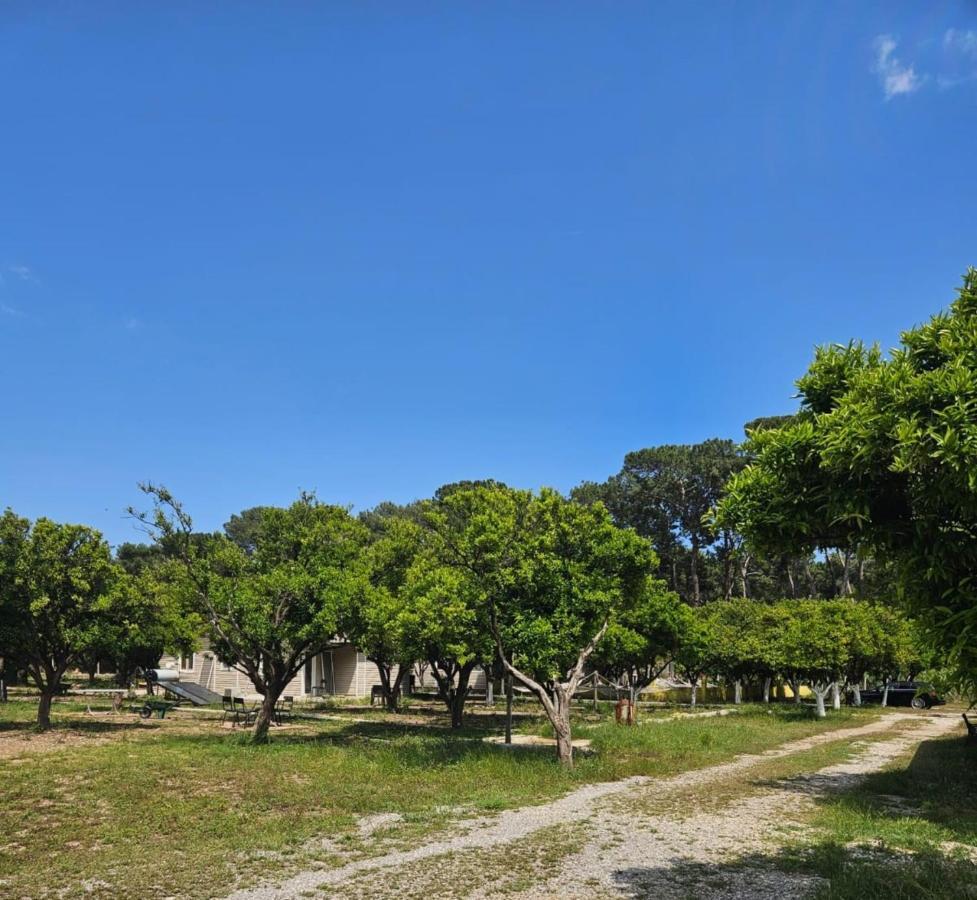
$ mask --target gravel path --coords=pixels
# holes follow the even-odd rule
[[[866,773],[877,770],[918,742],[956,728],[957,719],[896,713],[859,727],[835,730],[785,744],[763,753],[743,755],[728,763],[692,771],[664,780],[641,777],[584,786],[553,802],[460,822],[454,836],[407,850],[361,860],[336,868],[305,871],[278,885],[268,884],[235,892],[228,900],[288,900],[315,892],[319,897],[342,896],[344,883],[368,873],[376,880],[376,897],[388,896],[382,883],[386,874],[411,864],[452,853],[484,850],[524,839],[545,828],[585,821],[602,840],[587,842],[560,867],[559,883],[544,884],[518,896],[527,898],[617,896],[645,896],[647,890],[663,897],[688,897],[688,890],[670,882],[671,872],[685,860],[717,861],[759,846],[771,828],[815,794],[840,788]],[[827,768],[806,779],[805,791],[761,789],[717,812],[695,814],[686,817],[642,815],[639,805],[698,787],[714,785],[756,766],[842,739],[872,738],[911,721],[920,723],[911,733],[871,744],[852,761]],[[750,897],[789,897],[782,882],[769,894],[763,892],[760,878],[749,883]],[[454,896],[480,896],[480,885],[469,885]],[[799,884],[800,897],[810,886]]]
[[[749,853],[771,853],[771,836],[786,828],[820,796],[850,788],[868,774],[878,771],[923,740],[940,736],[959,726],[956,717],[934,717],[922,720],[920,726],[890,739],[869,743],[849,760],[782,783],[782,787],[761,788],[714,811],[694,812],[685,817],[668,814],[641,816],[621,808],[600,810],[594,827],[603,840],[589,843],[562,865],[558,880],[512,896],[524,900],[543,898],[591,898],[602,893],[610,896],[670,898],[770,898],[804,898],[811,893],[816,878],[755,868],[738,871],[723,868],[723,864]]]

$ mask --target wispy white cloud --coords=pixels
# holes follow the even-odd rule
[[[25,315],[24,312],[14,307],[12,307],[4,303],[0,303],[0,314],[15,317],[21,317]]]
[[[132,331],[140,329],[143,324],[141,320],[135,317],[129,317],[124,322],[124,328],[127,330]]]
[[[960,53],[977,58],[977,30],[961,30],[950,28],[945,32],[943,42],[944,49],[956,53]]]
[[[895,54],[897,42],[890,34],[879,35],[875,42],[876,59],[875,70],[879,77],[886,101],[900,95],[913,93],[921,86],[923,79],[917,74],[912,64],[904,64]]]
[[[34,272],[29,266],[21,264],[10,264],[5,267],[5,271],[15,279],[23,282],[38,283],[38,279]]]

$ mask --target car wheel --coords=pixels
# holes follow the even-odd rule
[[[912,708],[919,710],[927,709],[929,705],[925,697],[920,696],[912,697],[911,704]]]

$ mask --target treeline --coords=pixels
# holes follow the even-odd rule
[[[387,706],[396,710],[404,680],[417,660],[428,663],[454,727],[461,726],[472,673],[480,667],[506,674],[537,698],[555,730],[559,759],[572,761],[570,703],[585,672],[595,668],[629,686],[635,699],[668,665],[676,665],[695,688],[707,676],[736,682],[775,678],[811,685],[823,715],[823,686],[853,683],[867,671],[886,676],[908,669],[900,641],[906,624],[889,610],[848,601],[793,600],[764,604],[745,599],[691,605],[670,589],[650,539],[616,523],[603,504],[569,499],[552,490],[520,491],[495,482],[469,482],[442,487],[433,498],[404,506],[385,504],[357,516],[305,493],[288,508],[257,507],[232,517],[221,533],[196,533],[190,515],[164,487],[144,486],[153,508],[134,513],[155,537],[153,545],[122,545],[113,559],[102,537],[86,527],[25,520],[8,511],[0,523],[0,653],[26,671],[42,693],[37,721],[48,725],[51,701],[67,668],[108,657],[125,679],[136,667],[153,667],[162,653],[187,649],[205,632],[218,659],[247,675],[263,698],[252,739],[266,741],[276,702],[308,661],[341,634],[377,665]],[[874,648],[854,651],[861,628]]]
[[[725,498],[728,481],[751,462],[750,446],[715,437],[697,444],[652,447],[628,453],[620,471],[603,482],[585,482],[572,490],[571,496],[580,503],[603,502],[618,525],[632,528],[652,542],[659,557],[659,575],[687,604],[696,605],[735,596],[770,602],[782,598],[832,598],[850,596],[887,602],[896,594],[895,567],[880,562],[864,550],[827,546],[802,552],[781,549],[774,553],[762,554],[728,524],[718,524],[712,513]],[[792,415],[753,419],[744,428],[746,436],[790,423]]]
[[[913,623],[888,606],[848,599],[834,600],[783,600],[768,604],[739,599],[717,602],[696,611],[678,642],[674,656],[679,671],[691,685],[693,706],[698,685],[708,675],[732,684],[738,701],[742,685],[751,685],[769,702],[772,683],[778,679],[790,685],[795,703],[800,703],[802,685],[809,688],[815,699],[816,716],[825,717],[825,700],[830,692],[834,708],[840,708],[842,695],[850,691],[855,705],[861,705],[860,687],[869,674],[887,681],[905,675],[912,678],[931,665],[931,656]]]

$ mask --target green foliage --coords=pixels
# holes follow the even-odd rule
[[[709,604],[705,611],[708,618],[709,651],[706,656],[715,673],[734,680],[773,677],[779,670],[783,661],[777,651],[777,640],[783,625],[782,611],[791,609],[790,600],[781,605],[760,604],[743,598]]]
[[[543,490],[528,506],[522,556],[506,593],[497,599],[495,610],[504,647],[532,678],[545,686],[566,679],[578,661],[582,650],[610,623],[632,609],[649,589],[649,577],[656,561],[649,543],[630,530],[617,528],[602,505],[584,506],[568,502],[555,491]]]
[[[617,528],[601,503],[588,506],[568,501],[555,491],[544,489],[537,495],[492,484],[476,484],[447,492],[427,510],[435,560],[454,574],[441,580],[479,616],[486,616],[499,653],[508,671],[538,696],[557,732],[559,758],[570,763],[569,701],[587,661],[614,620],[635,604],[647,589],[656,558],[649,544],[632,531]]]
[[[264,512],[269,507],[257,506],[248,508],[237,514],[233,514],[223,527],[225,535],[235,544],[247,553],[253,553],[257,546],[258,536],[261,530]]]
[[[673,660],[684,639],[692,612],[674,593],[666,590],[661,580],[649,579],[644,590],[633,605],[623,609],[611,623],[593,656],[593,667],[607,677],[618,679],[625,678],[630,686],[635,699],[638,693],[659,675],[666,665]]]
[[[275,701],[308,659],[324,650],[336,635],[344,602],[364,591],[362,555],[368,531],[342,507],[324,505],[306,493],[288,508],[263,507],[253,530],[253,546],[248,551],[221,534],[194,540],[191,519],[165,488],[149,486],[143,489],[155,499],[154,513],[141,518],[152,524],[165,547],[176,547],[182,568],[183,586],[194,598],[206,622],[212,646],[218,657],[245,672],[266,700],[255,727],[255,740],[264,740]]]
[[[387,708],[396,708],[402,683],[408,675],[413,662],[421,656],[422,643],[407,615],[407,576],[420,548],[423,535],[420,526],[409,518],[393,514],[372,518],[370,525],[374,539],[363,555],[364,578],[356,585],[358,589],[346,597],[340,608],[339,631],[378,667]]]
[[[900,588],[910,607],[954,668],[959,686],[977,694],[977,547],[977,342],[977,270],[970,269],[951,309],[903,335],[901,347],[885,360],[879,351],[858,344],[820,349],[807,374],[799,380],[801,412],[783,428],[753,432],[747,448],[754,461],[732,480],[720,508],[720,521],[746,534],[753,546],[768,552],[799,552],[821,547],[856,547],[897,563]]]
[[[27,671],[43,695],[38,711],[38,725],[48,726],[51,697],[57,692],[63,673],[93,649],[107,644],[112,635],[125,639],[143,623],[144,608],[138,603],[122,569],[112,561],[109,547],[98,531],[84,526],[57,523],[44,518],[31,522],[7,509],[0,518],[0,656],[13,661],[16,667]]]
[[[651,540],[662,559],[662,575],[691,603],[698,604],[703,598],[701,552],[721,538],[708,524],[706,514],[720,500],[726,481],[744,462],[733,442],[728,440],[712,439],[696,445],[670,445],[648,448],[627,454],[621,471],[603,484],[585,483],[574,490],[572,496],[578,502],[586,505],[601,500],[610,511],[617,524],[631,528]],[[728,535],[722,546],[728,564],[731,545]],[[679,565],[688,574],[679,581]],[[728,583],[730,572],[727,564],[724,573]]]

